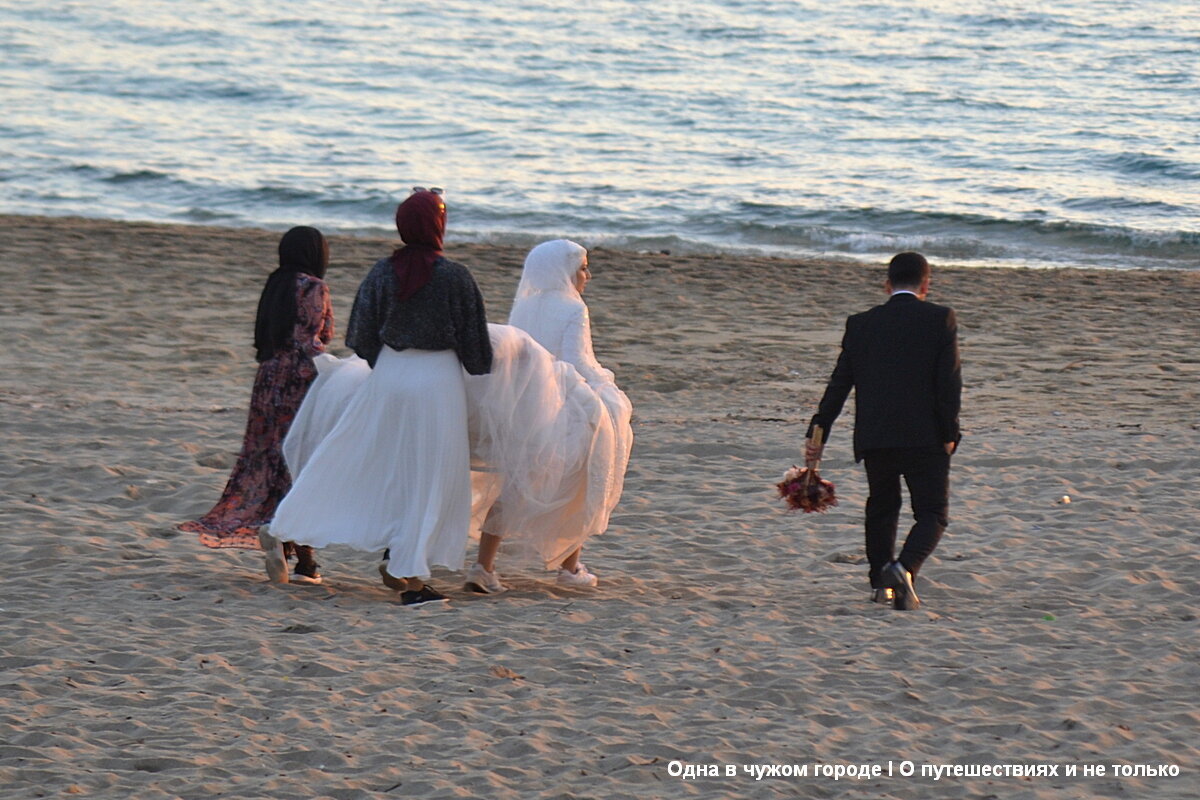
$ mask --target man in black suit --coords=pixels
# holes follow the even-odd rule
[[[820,460],[824,442],[852,387],[857,395],[853,447],[856,461],[865,461],[869,490],[865,513],[866,550],[874,602],[892,601],[896,609],[912,610],[920,604],[912,581],[925,560],[932,554],[948,522],[950,459],[961,438],[958,418],[962,385],[955,310],[926,301],[932,270],[924,257],[917,253],[900,253],[890,261],[885,289],[890,296],[889,302],[848,318],[839,357],[807,435],[805,459],[810,467]],[[901,476],[908,487],[914,522],[898,558],[893,558],[901,505]],[[813,438],[817,427],[823,432],[820,445]]]

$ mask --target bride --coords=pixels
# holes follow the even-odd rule
[[[589,311],[581,296],[590,278],[586,249],[574,242],[560,239],[538,244],[527,256],[508,323],[526,332],[552,356],[573,367],[598,401],[590,417],[576,422],[579,431],[596,431],[596,445],[572,472],[558,476],[559,503],[555,513],[532,517],[527,510],[518,510],[513,504],[528,505],[528,487],[506,486],[482,526],[478,559],[467,573],[466,589],[492,594],[505,589],[495,571],[495,558],[503,539],[511,538],[532,544],[549,567],[558,566],[557,583],[572,586],[595,586],[599,580],[578,560],[585,539],[605,531],[610,515],[620,497],[632,444],[631,403],[615,382],[613,373],[600,365],[593,352]]]

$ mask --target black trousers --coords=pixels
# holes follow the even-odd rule
[[[934,551],[948,523],[950,456],[940,449],[916,448],[869,450],[863,454],[870,493],[866,503],[865,536],[871,586],[879,588],[881,570],[893,559],[902,504],[900,482],[902,477],[907,486],[915,522],[907,536],[898,559],[903,566],[915,576],[924,562]]]

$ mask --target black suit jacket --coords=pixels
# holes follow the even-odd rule
[[[893,295],[887,303],[848,318],[840,354],[816,414],[809,425],[809,437],[817,424],[825,431],[825,441],[852,387],[856,392],[856,411],[853,443],[855,459],[860,461],[866,451],[888,448],[942,448],[945,443],[960,441],[959,417],[962,381],[957,339],[957,324],[954,309],[924,301],[907,292]]]

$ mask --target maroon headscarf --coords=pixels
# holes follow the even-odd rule
[[[446,224],[446,206],[439,195],[429,191],[419,191],[409,197],[398,206],[395,219],[398,232],[405,246],[394,251],[391,260],[397,288],[397,298],[402,300],[408,299],[431,279],[435,261],[442,255],[443,238]]]

